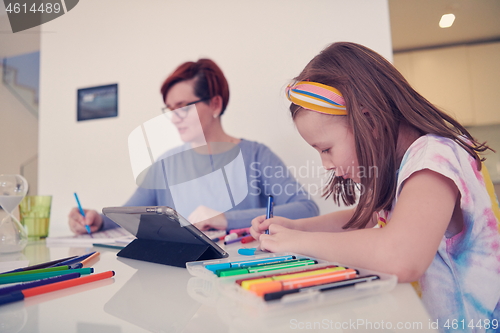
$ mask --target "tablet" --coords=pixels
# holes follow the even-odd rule
[[[130,207],[104,207],[102,213],[138,238],[117,254],[121,256],[136,259],[178,266],[182,266],[182,261],[191,261],[224,258],[228,257],[228,253],[221,248],[201,231],[171,207],[163,206],[134,206]]]

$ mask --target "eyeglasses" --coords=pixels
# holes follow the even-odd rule
[[[182,119],[186,118],[188,114],[188,112],[192,109],[195,104],[204,101],[208,100],[210,98],[205,98],[189,103],[182,107],[173,110],[167,107],[165,107],[161,108],[162,112],[170,119],[172,119],[174,113],[177,117],[178,117]]]

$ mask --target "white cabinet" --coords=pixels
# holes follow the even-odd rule
[[[475,121],[475,125],[487,125],[493,123],[500,123],[500,43],[491,43],[471,46],[467,48],[469,61],[469,67],[470,71],[473,101],[476,116]]]
[[[494,100],[500,90],[500,43],[492,43],[467,46],[460,46],[400,53],[394,55],[394,64],[416,90],[431,102],[460,121],[464,125],[480,125],[496,123],[500,123],[500,104]]]

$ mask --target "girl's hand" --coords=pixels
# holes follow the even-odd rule
[[[269,228],[269,234],[262,234],[259,236],[260,244],[260,249],[264,251],[275,252],[293,252],[300,253],[300,249],[301,239],[305,236],[305,232],[295,230],[287,228],[281,225],[276,224],[272,224]]]
[[[259,216],[252,220],[250,232],[252,236],[256,239],[258,239],[260,235],[266,232],[271,224],[275,224],[282,225],[288,227],[292,227],[293,223],[293,220],[282,217],[277,216],[266,220],[266,215],[261,215],[263,216]]]

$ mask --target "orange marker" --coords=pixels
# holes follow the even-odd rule
[[[69,280],[63,281],[41,286],[13,292],[13,293],[6,295],[0,296],[0,305],[22,300],[25,298],[63,289],[79,285],[109,278],[115,275],[114,271],[108,271],[101,273],[95,274]]]
[[[109,271],[101,273],[94,274],[79,278],[60,282],[48,285],[27,289],[22,292],[27,297],[33,296],[45,293],[59,290],[79,285],[96,281],[112,277],[115,275],[114,271]]]
[[[86,263],[87,264],[91,261],[99,256],[100,254],[99,252],[95,252],[95,253],[81,261],[81,264],[85,267],[86,267]]]
[[[326,268],[313,271],[297,272],[289,273],[285,275],[271,277],[257,278],[252,280],[248,280],[241,283],[241,287],[245,289],[249,290],[252,285],[272,281],[288,280],[298,278],[309,276],[314,276],[332,272],[347,270],[343,267],[333,267],[331,268]]]
[[[265,278],[277,277],[280,276],[303,272],[311,272],[319,270],[337,267],[341,267],[340,266],[334,265],[327,265],[329,266],[324,266],[319,268],[313,267],[314,268],[306,267],[301,269],[295,270],[292,272],[278,273],[274,274],[264,275],[256,277],[246,278],[236,280],[235,283],[239,284],[240,285],[245,281],[250,281]],[[342,268],[347,269],[347,266]]]
[[[356,277],[357,271],[353,269],[345,269],[347,270],[331,272],[314,276],[301,277],[287,280],[265,282],[251,285],[249,290],[259,296],[263,296],[264,294],[286,290],[300,288],[343,280]]]

